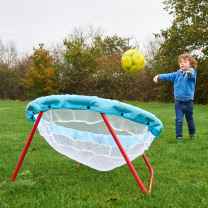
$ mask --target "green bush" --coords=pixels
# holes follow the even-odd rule
[[[9,67],[3,66],[5,67],[0,68],[0,99],[23,100],[27,99],[26,98],[26,92],[24,88],[18,83],[20,82],[19,71],[17,70],[7,68]]]

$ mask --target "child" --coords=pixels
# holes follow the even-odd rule
[[[178,61],[180,68],[177,72],[170,73],[166,74],[160,74],[154,77],[153,80],[156,83],[158,83],[158,79],[169,81],[174,81],[174,94],[175,102],[176,124],[176,144],[181,143],[183,142],[182,137],[182,129],[184,117],[184,113],[185,114],[187,123],[188,123],[188,128],[191,140],[196,140],[195,131],[195,126],[193,116],[193,101],[195,89],[197,72],[195,71],[197,67],[197,61],[189,54],[183,54],[179,56]]]

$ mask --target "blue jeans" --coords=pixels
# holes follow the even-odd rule
[[[176,122],[176,138],[178,137],[182,137],[183,126],[184,114],[185,114],[186,119],[188,126],[189,134],[195,134],[195,127],[193,115],[193,101],[181,101],[175,100],[175,104]]]

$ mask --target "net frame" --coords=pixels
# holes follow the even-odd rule
[[[147,191],[141,181],[131,162],[122,145],[112,127],[105,113],[97,111],[98,112],[99,112],[117,145],[125,160],[130,169],[140,188],[144,194],[148,193],[148,192],[150,193],[152,189],[153,176],[154,172],[151,166],[144,153],[143,152],[142,156],[146,163],[150,171],[151,175],[149,187],[149,189],[147,193]],[[38,115],[36,119],[33,115],[35,114],[33,110],[34,110],[34,104],[32,108],[29,104],[26,109],[26,112],[28,119],[34,121],[34,125],[31,132],[21,156],[11,179],[11,182],[15,180],[22,163],[26,154],[33,137],[44,111],[50,110],[51,106],[47,106],[49,107],[43,111],[40,110],[35,113],[37,114],[38,112]],[[162,130],[162,123],[157,118],[153,116],[154,119],[152,119],[152,114],[147,114],[148,126],[149,130],[154,134],[156,134],[154,138],[158,137]],[[141,119],[140,123],[144,122],[144,116],[141,116],[142,119]],[[32,111],[31,110],[33,111],[32,115],[31,117],[30,112],[28,117],[28,112]],[[149,125],[149,120],[154,121],[154,122],[150,123],[153,125]],[[82,107],[78,106],[79,110],[81,108],[82,110]],[[70,107],[70,109],[74,109],[74,107]],[[123,112],[119,115],[123,116]],[[111,114],[113,112],[107,112]],[[115,101],[119,103],[121,102]],[[89,105],[87,108],[89,109]],[[112,114],[116,114],[115,112]],[[80,164],[77,166],[80,166],[81,162]],[[44,107],[39,108],[40,109]],[[141,113],[140,110],[139,113]],[[46,96],[49,97],[51,96]]]

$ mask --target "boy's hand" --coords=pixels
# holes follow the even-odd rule
[[[194,74],[194,73],[190,71],[186,71],[185,77],[186,76],[189,74]]]
[[[153,79],[154,82],[157,83],[158,83],[158,81],[159,75],[156,75]]]

